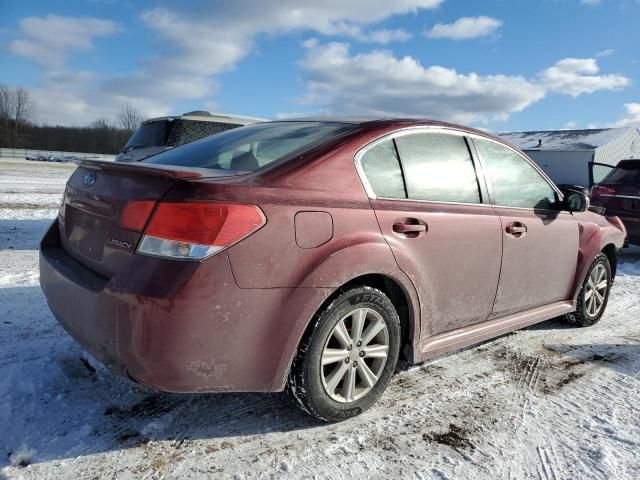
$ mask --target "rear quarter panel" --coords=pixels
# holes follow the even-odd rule
[[[399,268],[389,246],[382,235],[374,212],[355,168],[353,158],[355,153],[367,140],[366,136],[353,142],[345,142],[324,155],[309,159],[300,159],[297,165],[295,160],[274,171],[246,176],[242,179],[209,181],[205,179],[180,182],[169,191],[165,199],[221,200],[257,204],[264,212],[267,222],[261,229],[229,248],[228,253],[235,283],[242,289],[313,288],[334,290],[361,275],[382,274],[396,281],[405,292],[410,306],[411,325],[419,325],[419,302],[414,285]],[[296,215],[309,212],[330,215],[331,222],[322,221],[316,224],[301,221],[298,228],[324,230],[316,232],[296,232]],[[308,239],[325,238],[327,227],[331,230],[328,240],[311,249],[300,241],[301,233]],[[306,324],[310,317],[299,319]],[[313,306],[319,309],[321,302]]]

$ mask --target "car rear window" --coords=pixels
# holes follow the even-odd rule
[[[603,179],[601,183],[630,184],[640,184],[640,160],[625,160],[627,161],[622,161]]]
[[[371,187],[376,196],[387,198],[406,198],[406,192],[399,159],[394,145],[393,140],[386,140],[368,149],[363,156],[361,162],[364,172]]]
[[[176,148],[142,160],[142,163],[159,164],[242,171],[255,171],[269,164],[322,143],[353,128],[353,125],[327,122],[267,122],[242,127],[226,131]]]

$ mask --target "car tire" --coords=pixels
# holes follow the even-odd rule
[[[401,332],[399,316],[392,302],[382,291],[368,286],[352,287],[341,293],[327,306],[315,316],[299,347],[291,368],[288,380],[288,390],[301,408],[315,418],[330,422],[341,421],[358,415],[372,406],[385,390],[395,370],[400,350]]]
[[[600,253],[595,258],[588,271],[577,299],[576,311],[565,316],[567,321],[574,326],[585,327],[596,324],[601,318],[606,308],[607,303],[612,282],[612,277],[611,268],[608,257],[604,254]],[[598,284],[602,287],[598,289]]]

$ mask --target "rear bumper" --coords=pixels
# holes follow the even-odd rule
[[[174,261],[134,255],[130,269],[109,279],[97,275],[67,254],[61,246],[56,221],[42,239],[40,255],[40,283],[54,316],[70,335],[89,352],[111,369],[159,390],[181,392],[216,391],[280,391],[283,387],[289,365],[306,324],[328,293],[325,289],[296,288],[258,289],[241,289],[235,284],[226,251],[200,263]]]

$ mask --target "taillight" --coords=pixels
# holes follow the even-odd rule
[[[202,260],[236,243],[262,227],[267,221],[258,206],[247,204],[201,202],[159,202],[146,227],[137,251],[138,253],[155,256],[193,260]]]
[[[616,190],[612,188],[604,186],[599,186],[595,185],[597,186],[592,187],[591,193],[591,197],[594,197],[606,195],[614,195],[616,194]]]
[[[119,223],[122,228],[142,232],[155,206],[156,202],[153,200],[137,200],[133,201],[129,201],[125,206],[120,217]]]

